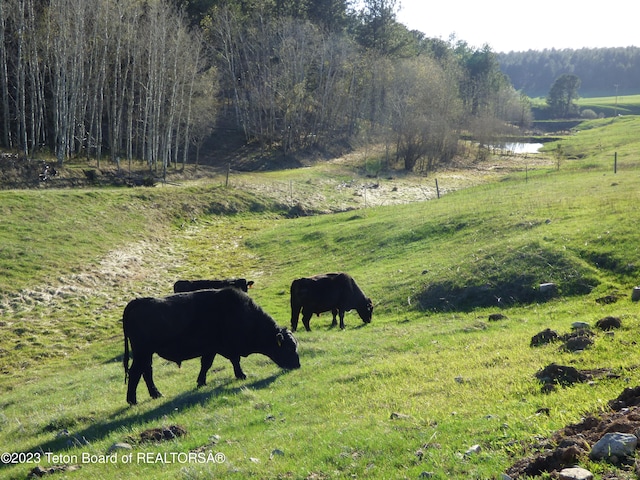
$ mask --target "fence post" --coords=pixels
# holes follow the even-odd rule
[[[228,163],[228,168],[227,168],[225,184],[225,188],[228,187],[229,182],[230,168],[231,163]]]
[[[440,197],[440,193],[438,183],[438,181],[436,177],[435,181],[437,196],[438,200]]]
[[[618,173],[617,172],[617,152],[614,152],[614,174]]]

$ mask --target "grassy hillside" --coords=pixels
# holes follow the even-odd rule
[[[621,170],[632,171],[638,166],[638,142],[636,133],[640,125],[640,116],[622,116],[624,117],[608,118],[582,122],[576,129],[573,134],[557,142],[546,144],[542,150],[557,158],[565,168],[588,169],[596,169],[603,168],[613,173],[614,167],[614,160],[617,155],[617,162]],[[580,162],[576,162],[572,160],[585,160]]]
[[[2,192],[0,358],[0,451],[39,453],[41,467],[61,466],[55,478],[149,479],[260,478],[419,478],[425,471],[432,478],[496,478],[518,459],[530,453],[535,441],[589,413],[599,412],[626,387],[640,384],[637,356],[638,305],[629,300],[631,289],[637,282],[640,173],[634,160],[640,150],[633,136],[623,133],[638,126],[620,119],[609,125],[593,123],[562,142],[560,168],[515,169],[499,181],[449,193],[438,200],[396,205],[391,200],[372,203],[343,186],[350,181],[366,183],[365,170],[343,173],[333,186],[323,180],[332,172],[309,169],[265,175],[263,193],[250,193],[259,181],[255,176],[238,177],[228,190],[218,183],[148,189],[99,189],[78,191]],[[298,276],[337,270],[349,271],[375,303],[373,323],[364,326],[354,311],[347,315],[345,332],[330,328],[327,314],[311,319],[312,332],[298,331],[302,369],[286,373],[258,354],[241,360],[248,379],[235,381],[229,361],[217,357],[206,388],[195,390],[198,361],[185,361],[181,368],[155,357],[154,374],[163,398],[151,401],[143,385],[138,387],[139,406],[126,406],[120,317],[126,301],[138,295],[165,295],[176,278],[245,276],[257,282],[250,295],[283,326],[289,323],[288,286]],[[623,327],[612,335],[596,333],[593,346],[577,354],[564,350],[557,343],[532,349],[530,337],[548,327],[567,334],[576,319],[593,323],[606,316],[620,317]],[[552,362],[611,373],[545,394],[534,374]],[[294,195],[315,190],[324,211],[334,193],[341,195],[341,213],[287,218],[296,208]],[[179,425],[187,434],[167,441],[144,442],[145,430]],[[0,478],[24,478],[35,464],[0,465]],[[540,296],[539,283],[556,282],[559,294],[551,299]],[[582,464],[600,476],[614,468],[584,459]],[[614,175],[609,154],[615,149],[624,160]],[[285,203],[273,200],[273,185],[285,185]],[[128,442],[134,449],[107,453],[116,442]],[[403,189],[398,177],[388,195]],[[505,316],[498,321],[488,319],[497,312]],[[475,444],[481,451],[465,454]],[[300,182],[291,188],[291,174]]]
[[[640,95],[623,95],[616,97],[590,97],[578,98],[576,102],[580,111],[591,110],[598,116],[608,118],[620,116],[635,116],[640,115]],[[572,119],[553,119],[549,112],[545,97],[531,98],[531,103],[534,116],[537,120],[534,123],[535,128],[548,132],[554,132],[574,129],[580,121],[580,118]]]
[[[607,116],[626,115],[640,115],[640,95],[626,95],[628,96],[587,98],[589,97],[581,98],[577,102],[581,109],[591,109],[597,113]]]

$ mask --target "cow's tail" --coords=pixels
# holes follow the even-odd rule
[[[299,312],[298,305],[298,292],[297,294],[298,289],[297,280],[294,280],[291,285],[290,290],[290,296],[291,318],[291,322],[292,328],[297,321]]]
[[[123,327],[124,333],[124,349],[123,364],[125,375],[124,379],[124,383],[126,384],[128,379],[129,373],[129,340],[125,330]]]

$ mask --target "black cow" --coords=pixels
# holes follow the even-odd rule
[[[281,327],[246,294],[237,289],[228,288],[219,290],[203,290],[172,295],[164,298],[137,298],[128,303],[123,314],[125,382],[128,375],[127,401],[130,405],[136,404],[136,389],[142,375],[152,398],[159,398],[161,394],[155,386],[152,375],[152,357],[155,352],[163,358],[181,365],[184,360],[201,357],[201,367],[197,380],[197,386],[206,385],[206,375],[213,362],[215,355],[220,354],[231,361],[237,379],[247,378],[240,366],[240,358],[253,353],[265,354],[283,369],[294,369],[300,367],[296,341],[290,331]],[[129,371],[129,343],[131,344],[133,363]]]
[[[174,285],[174,293],[188,292],[205,289],[219,289],[231,287],[239,289],[245,292],[254,285],[254,281],[248,281],[243,278],[238,279],[212,280],[195,280],[191,281],[187,280],[178,280]]]
[[[310,331],[310,319],[314,313],[318,315],[323,312],[331,311],[333,315],[332,327],[337,325],[336,317],[339,313],[340,321],[340,328],[344,330],[344,313],[355,308],[365,323],[370,323],[372,318],[373,306],[371,299],[367,298],[351,276],[345,273],[329,273],[306,278],[300,278],[293,281],[290,288],[292,313],[291,320],[291,329],[295,332],[297,328],[299,315],[302,310],[302,321],[307,331]]]

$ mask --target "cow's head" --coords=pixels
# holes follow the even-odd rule
[[[268,355],[279,367],[286,369],[295,369],[300,368],[300,362],[297,350],[298,343],[292,333],[288,329],[279,327],[276,332],[274,343]]]
[[[370,323],[372,319],[373,308],[373,304],[370,298],[365,298],[363,303],[356,309],[359,315],[365,323]]]

